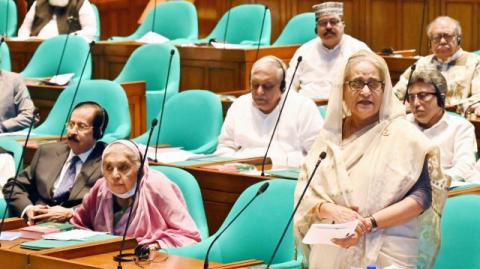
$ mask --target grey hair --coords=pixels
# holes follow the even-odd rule
[[[441,72],[435,69],[431,69],[423,68],[425,69],[420,69],[415,71],[412,75],[409,86],[413,85],[414,83],[421,82],[428,84],[429,84],[435,87],[439,90],[442,95],[446,94],[448,87],[447,88],[447,83],[445,78],[441,73]]]
[[[256,61],[253,65],[251,71],[251,77],[253,77],[253,74],[256,69],[259,66],[265,63],[270,63],[277,68],[277,77],[280,82],[284,79],[286,70],[286,66],[284,62],[279,58],[275,56],[271,55],[267,56],[265,56]]]
[[[462,36],[462,29],[460,24],[459,21],[456,20],[448,16],[440,16],[436,18],[431,22],[429,23],[426,29],[427,35],[430,38],[432,38],[432,28],[434,24],[440,22],[440,21],[444,21],[449,22],[455,24],[455,27],[454,32],[456,36]]]
[[[141,164],[141,160],[139,155],[138,152],[135,152],[127,146],[120,143],[115,143],[106,148],[103,154],[103,157],[105,157],[112,152],[116,151],[120,151],[126,156],[128,160],[135,164],[137,170],[140,168]]]

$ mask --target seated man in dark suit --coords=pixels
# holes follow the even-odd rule
[[[101,168],[101,158],[105,144],[97,141],[102,137],[108,123],[108,114],[101,106],[93,102],[84,102],[75,106],[67,126],[67,141],[40,146],[34,156],[30,166],[20,173],[12,194],[12,198],[8,203],[14,215],[25,217],[30,225],[40,221],[67,221],[73,216],[73,208],[81,203],[83,197],[102,175]],[[15,184],[12,177],[3,188],[4,197],[8,198],[12,184]]]

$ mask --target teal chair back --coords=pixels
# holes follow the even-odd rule
[[[105,131],[105,134],[102,140],[108,143],[118,139],[129,138],[131,127],[128,99],[122,87],[118,84],[114,82],[106,80],[89,80],[81,82],[77,95],[74,102],[74,106],[80,102],[89,101],[93,101],[101,105],[107,112],[109,117],[109,121]],[[43,123],[32,131],[34,133],[39,136],[58,136],[61,132],[67,116],[69,112],[68,110],[74,94],[76,84],[72,84],[61,93],[47,117]]]
[[[5,35],[5,34],[10,37],[15,36],[16,36],[17,28],[17,8],[16,4],[14,0],[0,0],[0,35]]]
[[[11,71],[11,63],[9,50],[8,46],[6,42],[3,42],[0,47],[0,69]]]
[[[320,105],[322,106],[318,106],[318,109],[320,114],[323,119],[325,119],[327,110],[327,105]]]
[[[205,39],[206,40],[215,39],[219,41],[224,41],[225,35],[225,27],[229,27],[227,29],[226,39],[227,43],[238,44],[257,45],[260,36],[261,28],[265,10],[265,6],[260,4],[246,4],[233,7],[230,11],[230,16],[228,11],[224,14],[213,30]],[[265,46],[270,45],[271,27],[271,14],[269,8],[266,12],[260,44]],[[228,22],[228,26],[226,25],[228,15],[229,17]]]
[[[97,28],[96,34],[95,36],[95,40],[100,40],[101,34],[101,20],[98,8],[97,7],[95,4],[91,3],[91,6],[94,12],[96,20]]]
[[[480,241],[478,236],[480,219],[480,195],[459,195],[459,196],[448,198],[444,209],[441,221],[441,230],[442,240],[440,250],[435,263],[434,269],[452,268],[473,269],[478,269],[480,265]]]
[[[178,93],[180,80],[180,59],[178,50],[174,46],[167,44],[146,44],[136,49],[130,56],[121,72],[114,81],[119,83],[133,81],[146,81],[147,120],[147,124],[156,117],[161,109],[162,104],[165,93],[165,84],[168,71],[171,50],[174,50],[167,88],[167,100],[172,96]]]
[[[111,40],[135,40],[140,38],[150,31],[153,31],[171,40],[180,39],[187,39],[194,40],[198,38],[198,19],[196,9],[192,3],[185,1],[171,1],[156,5],[155,11],[152,9],[142,23],[132,35],[125,37],[112,37]],[[152,28],[154,16],[155,12],[155,24]]]
[[[13,153],[13,157],[15,162],[15,169],[17,168],[21,158],[22,150],[22,145],[14,139],[9,137],[0,137],[0,147],[1,147],[10,152]],[[23,164],[21,164],[19,169],[23,169]]]
[[[55,76],[59,65],[62,51],[65,43],[66,35],[61,35],[44,41],[40,45],[37,49],[26,67],[21,73],[24,78],[43,77]],[[63,59],[59,70],[59,74],[74,73],[74,78],[79,78],[86,58],[89,51],[89,45],[86,40],[82,37],[70,34],[66,47]],[[86,80],[91,78],[92,72],[92,65],[91,56],[89,56],[85,70],[82,79]]]
[[[223,118],[221,101],[217,95],[209,91],[203,90],[188,90],[175,95],[169,99],[165,106],[164,115],[160,133],[159,143],[164,144],[168,144],[175,147],[182,147],[187,150],[197,153],[212,153],[216,148]],[[133,140],[138,143],[146,144],[148,137],[148,132]],[[152,136],[152,143],[157,140],[158,128],[158,124]],[[158,120],[160,115],[157,115]]]
[[[251,259],[255,259],[268,262],[274,249],[293,210],[293,198],[296,180],[276,179],[274,180],[269,180],[269,188],[255,200],[216,242],[212,248],[209,257],[211,261],[226,263],[242,260]],[[260,187],[265,182],[260,182],[251,186],[244,191],[235,203],[233,207],[218,231],[208,239],[193,246],[167,250],[169,254],[179,255],[191,257],[199,259],[204,259],[207,249],[210,244],[226,226],[254,196]],[[273,262],[275,264],[292,262],[290,261],[294,260],[295,253],[293,229],[291,224]],[[275,265],[271,268],[278,268]]]
[[[317,37],[314,31],[316,22],[315,21],[315,14],[312,12],[305,12],[297,15],[291,18],[273,45],[282,45],[299,44],[303,44]]]
[[[198,184],[194,176],[188,172],[182,169],[173,167],[161,166],[150,166],[150,168],[160,171],[164,174],[179,187],[183,195],[186,202],[187,206],[189,212],[196,224],[200,234],[202,240],[207,239],[209,234],[208,230],[208,226],[203,203],[202,195]]]
[[[478,51],[474,51],[473,53],[479,55],[480,55],[480,50],[476,50]]]

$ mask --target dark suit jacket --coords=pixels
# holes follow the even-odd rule
[[[19,175],[13,191],[12,198],[9,202],[10,207],[13,211],[14,215],[20,216],[26,206],[33,204],[42,204],[55,205],[56,203],[53,199],[53,186],[61,171],[63,166],[67,159],[70,149],[66,142],[60,142],[40,146],[33,158],[30,166],[23,170]],[[106,144],[98,141],[94,149],[90,154],[77,176],[67,201],[61,205],[65,207],[72,207],[80,204],[84,196],[102,175],[101,170],[101,157]],[[8,198],[12,183],[14,178],[10,178],[3,188],[4,197]]]

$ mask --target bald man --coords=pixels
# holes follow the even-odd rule
[[[283,102],[286,97],[285,80],[285,64],[275,56],[266,56],[255,62],[252,68],[250,86],[251,92],[238,98],[229,109],[219,138],[217,153],[225,156],[242,157],[256,157],[264,155]],[[289,94],[270,149],[268,156],[272,158],[273,165],[277,167],[298,167],[314,142],[315,138],[324,123],[314,102],[292,90]]]

